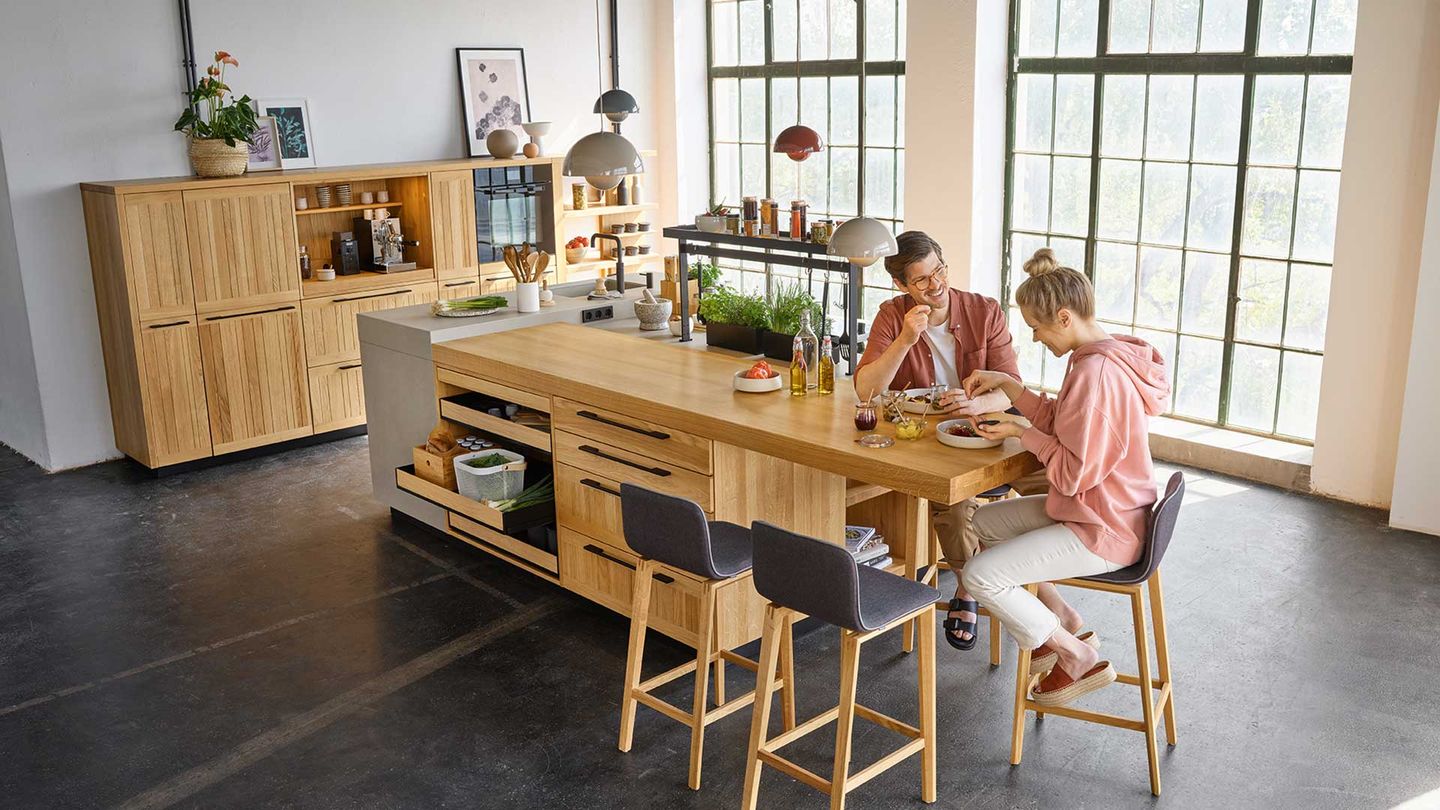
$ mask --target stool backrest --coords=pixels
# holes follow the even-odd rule
[[[703,510],[695,502],[626,483],[621,483],[621,507],[625,540],[632,550],[644,557],[709,578],[722,578],[716,571],[711,550],[708,524]]]
[[[804,536],[761,521],[752,523],[751,533],[754,546],[753,582],[759,594],[769,601],[844,628],[861,631],[866,628],[861,620],[857,563],[844,546]]]
[[[1174,472],[1168,481],[1164,493],[1152,509],[1149,521],[1149,532],[1139,565],[1144,565],[1144,579],[1148,579],[1159,567],[1170,542],[1182,502],[1185,489],[1184,475],[1180,472]]]

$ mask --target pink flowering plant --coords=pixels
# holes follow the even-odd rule
[[[235,97],[226,83],[224,75],[226,65],[238,67],[238,61],[226,51],[216,51],[214,61],[200,80],[195,89],[187,93],[188,105],[174,125],[174,130],[183,132],[193,139],[222,139],[232,148],[239,142],[250,142],[252,136],[259,128],[252,102],[248,95]]]

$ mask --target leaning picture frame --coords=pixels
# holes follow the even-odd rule
[[[496,128],[512,129],[522,143],[526,138],[520,124],[531,119],[523,48],[456,48],[456,54],[462,105],[462,123],[470,157],[484,157],[490,154],[485,139]]]
[[[255,101],[258,116],[272,116],[276,122],[277,146],[281,167],[285,169],[312,167],[316,166],[314,135],[308,110],[308,100],[303,98],[268,98]]]
[[[279,150],[277,124],[274,116],[261,115],[257,117],[258,128],[252,136],[247,148],[248,153],[247,172],[274,170],[282,169]]]

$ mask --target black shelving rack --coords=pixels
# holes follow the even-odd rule
[[[680,343],[691,340],[688,289],[689,257],[693,254],[717,259],[748,260],[773,265],[785,265],[825,274],[822,298],[828,312],[829,278],[832,273],[846,274],[845,294],[842,303],[845,312],[842,335],[849,340],[846,374],[853,375],[859,357],[855,347],[858,341],[861,300],[862,269],[844,258],[828,255],[826,245],[783,237],[755,237],[724,233],[705,232],[692,225],[664,227],[662,236],[677,240],[681,278],[679,282],[681,329]]]

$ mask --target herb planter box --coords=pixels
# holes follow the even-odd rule
[[[761,350],[767,358],[788,362],[793,359],[793,347],[794,335],[764,330],[761,336]]]
[[[761,350],[761,335],[764,330],[743,326],[710,322],[706,329],[707,346],[730,349],[745,354],[758,354]]]

